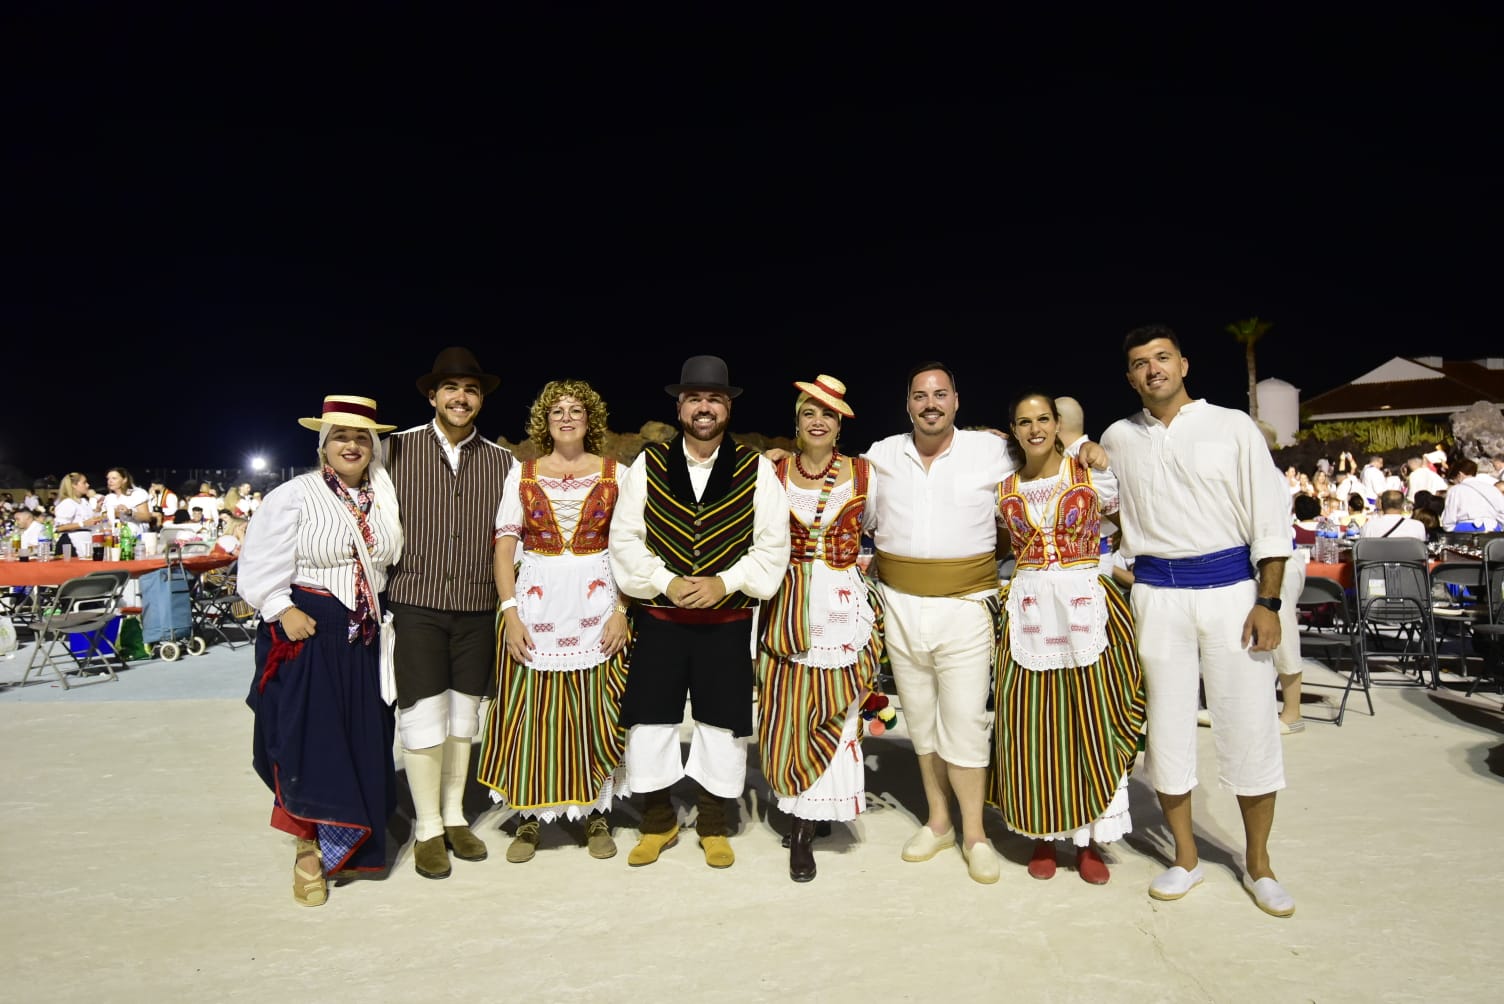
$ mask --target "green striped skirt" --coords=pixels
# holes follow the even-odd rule
[[[540,672],[518,664],[499,646],[498,688],[486,725],[478,780],[495,791],[506,804],[518,810],[593,805],[622,760],[626,734],[619,724],[619,713],[627,675],[627,649],[591,669]]]
[[[1034,672],[1019,665],[1011,658],[1006,605],[994,664],[996,721],[987,800],[1000,809],[1009,828],[1025,835],[1042,836],[1067,833],[1089,825],[1106,811],[1121,780],[1132,767],[1144,721],[1144,685],[1136,650],[1130,610],[1122,593],[1109,579],[1102,584],[1108,609],[1106,647],[1094,665]]]
[[[760,684],[757,736],[763,774],[774,794],[790,797],[808,790],[829,766],[840,745],[840,739],[851,705],[877,689],[877,676],[882,650],[880,629],[876,626],[854,663],[840,668],[820,668],[795,663],[761,649],[757,665]]]

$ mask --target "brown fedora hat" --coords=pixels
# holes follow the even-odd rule
[[[500,376],[483,372],[482,368],[470,350],[462,347],[449,347],[442,350],[435,359],[431,372],[416,380],[417,389],[426,397],[443,378],[459,376],[476,378],[480,383],[483,394],[490,394],[500,383]]]
[[[688,390],[713,390],[726,394],[730,399],[742,394],[742,388],[729,385],[729,374],[726,362],[719,357],[711,355],[698,355],[690,358],[683,363],[680,382],[665,386],[666,393],[674,397]]]

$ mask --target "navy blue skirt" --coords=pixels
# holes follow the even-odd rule
[[[246,703],[254,713],[253,767],[275,796],[274,823],[279,811],[305,827],[316,823],[326,871],[342,869],[380,870],[386,867],[385,825],[395,809],[394,712],[380,697],[378,643],[347,642],[348,611],[335,597],[294,588],[293,603],[317,622],[317,634],[289,647],[279,625],[262,623],[257,630],[256,671]],[[268,676],[268,659],[276,663]]]

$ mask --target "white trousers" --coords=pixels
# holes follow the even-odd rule
[[[1281,604],[1280,618],[1281,626],[1281,642],[1274,654],[1274,663],[1278,673],[1287,676],[1300,674],[1302,665],[1297,605],[1305,583],[1308,557],[1305,551],[1295,550],[1286,562],[1280,592]]]
[[[1241,647],[1242,627],[1257,595],[1256,583],[1249,580],[1228,586],[1208,589],[1163,588],[1136,583],[1130,595],[1147,695],[1147,737],[1145,767],[1149,781],[1158,793],[1181,795],[1197,786],[1197,736],[1198,684],[1204,682],[1221,785],[1240,795],[1263,795],[1286,787],[1275,698],[1273,653],[1254,653]]]
[[[936,753],[950,765],[977,768],[988,767],[993,716],[986,706],[991,686],[994,631],[992,615],[983,603],[970,599],[916,596],[883,586],[885,609],[885,641],[907,731],[916,754]]]
[[[681,762],[679,725],[639,724],[630,728],[624,758],[628,784],[634,792],[653,792],[668,788],[685,776],[689,776],[711,794],[725,798],[740,798],[745,786],[747,751],[747,737],[737,737],[729,730],[694,722],[687,762]]]
[[[462,693],[451,689],[441,694],[421,699],[409,708],[398,710],[398,729],[401,745],[404,749],[415,750],[424,749],[442,744],[447,738],[474,739],[479,730],[479,697]]]

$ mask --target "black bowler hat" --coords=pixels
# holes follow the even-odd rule
[[[708,390],[721,392],[731,399],[742,394],[742,388],[729,385],[728,366],[722,358],[711,355],[692,356],[683,364],[680,382],[664,387],[669,396],[675,397],[684,392],[694,390]]]
[[[441,351],[435,359],[431,372],[417,380],[416,385],[421,394],[426,396],[446,377],[462,376],[475,378],[480,382],[482,394],[490,394],[500,384],[500,376],[485,373],[471,351],[462,347],[449,347]]]

